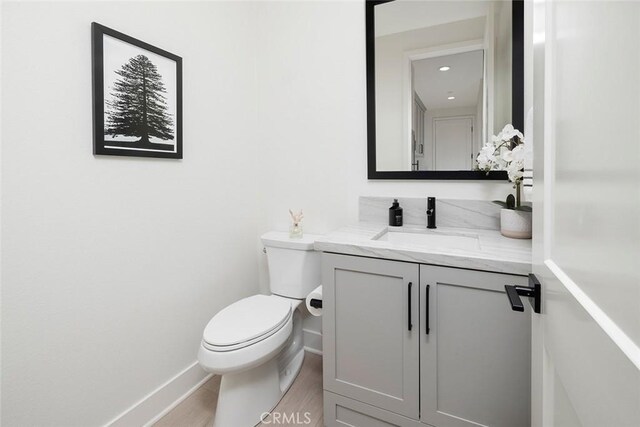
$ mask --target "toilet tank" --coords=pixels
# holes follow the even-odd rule
[[[290,298],[303,299],[314,289],[320,285],[321,275],[321,253],[314,250],[313,245],[318,235],[304,234],[302,238],[290,238],[288,232],[268,232],[260,237],[266,250],[268,263],[271,293]]]

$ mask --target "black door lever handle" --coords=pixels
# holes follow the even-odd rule
[[[529,273],[529,286],[505,285],[505,288],[508,299],[511,306],[512,310],[522,312],[524,311],[524,306],[520,297],[521,296],[532,298],[531,304],[535,313],[540,313],[541,309],[541,285],[535,275]]]
[[[519,295],[524,295],[528,296],[529,291],[528,287],[517,286],[509,285],[505,285],[505,288],[512,310],[522,312],[524,311],[524,307],[521,299]],[[518,292],[522,292],[521,294]]]

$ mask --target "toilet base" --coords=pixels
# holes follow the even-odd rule
[[[267,417],[279,402],[291,385],[299,372],[304,358],[304,349],[300,348],[298,352],[291,359],[286,366],[281,368],[278,363],[280,358],[276,357],[254,368],[242,372],[223,374],[221,381],[216,412],[212,427],[250,427],[258,424]]]

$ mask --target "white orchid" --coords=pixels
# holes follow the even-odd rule
[[[523,177],[521,171],[524,166],[524,151],[523,147],[524,141],[524,136],[520,131],[514,128],[512,124],[507,124],[497,136],[492,136],[491,141],[484,144],[476,159],[478,169],[488,172],[504,170],[508,172],[510,181],[515,182]]]
[[[495,145],[492,143],[486,143],[481,150],[481,153],[485,155],[487,158],[491,158],[491,156],[493,156],[495,152]]]
[[[512,124],[507,124],[503,129],[498,135],[496,139],[503,141],[508,141],[512,139],[516,136],[521,140],[524,140],[524,136],[521,132],[514,128]]]
[[[523,177],[524,159],[524,135],[510,124],[507,124],[498,135],[493,135],[490,141],[484,144],[476,159],[478,169],[486,172],[495,171],[506,171],[509,179],[517,190],[517,206],[520,206],[519,201],[520,185]]]
[[[513,166],[513,162],[507,169],[508,176],[510,181],[517,183],[522,179],[523,175],[523,171],[519,168],[515,166]]]
[[[503,151],[500,156],[503,161],[507,163],[512,162],[513,158],[513,152],[510,150],[503,150]]]

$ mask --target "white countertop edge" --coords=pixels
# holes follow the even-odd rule
[[[520,275],[525,275],[531,272],[531,240],[523,240],[511,239],[501,236],[499,231],[492,230],[441,228],[431,231],[435,233],[457,234],[464,235],[472,234],[478,236],[480,244],[480,250],[475,250],[424,248],[417,246],[401,245],[383,241],[375,240],[390,229],[403,229],[374,223],[358,223],[349,226],[343,227],[316,240],[314,248],[318,251],[419,263]],[[415,227],[405,227],[411,229]]]

